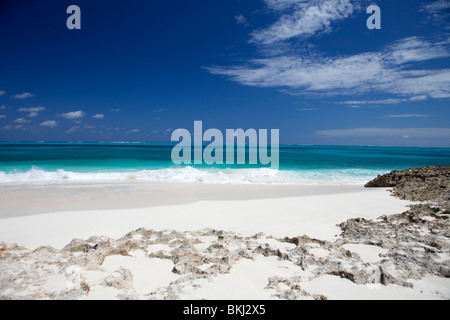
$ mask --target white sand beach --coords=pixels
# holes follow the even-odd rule
[[[282,251],[296,246],[280,240],[284,238],[304,236],[333,243],[342,232],[337,225],[351,218],[362,218],[375,220],[380,216],[401,213],[407,210],[410,202],[400,200],[391,196],[387,189],[365,189],[360,185],[280,186],[258,185],[232,185],[111,183],[102,185],[43,186],[39,185],[11,185],[0,187],[0,241],[8,245],[17,244],[31,250],[48,245],[60,251],[74,239],[84,240],[96,236],[118,239],[130,232],[141,228],[158,231],[176,231],[197,239],[196,249],[201,252],[217,241],[217,237],[199,235],[201,230],[213,229],[249,237],[262,233],[256,240]],[[433,277],[416,281],[413,289],[394,285],[384,286],[380,284],[360,285],[338,276],[326,275],[319,277],[309,277],[314,270],[305,270],[290,262],[274,257],[265,257],[261,255],[250,259],[240,259],[234,263],[229,271],[212,276],[200,278],[180,287],[177,299],[277,299],[281,297],[267,283],[273,276],[302,277],[301,289],[309,293],[304,298],[323,296],[329,299],[450,299],[450,280]],[[174,264],[168,259],[152,258],[148,256],[153,252],[170,251],[173,246],[161,243],[145,250],[134,250],[128,256],[108,255],[98,270],[80,267],[73,271],[89,285],[89,293],[78,297],[84,299],[117,299],[125,291],[140,299],[157,298],[168,298],[162,293],[164,289],[183,277],[173,272]],[[356,253],[369,268],[370,264],[381,260],[386,251],[378,247],[353,244],[347,244],[344,249]],[[57,273],[44,279],[45,285],[38,291],[44,299],[49,292],[62,292],[68,285],[67,269],[65,276]],[[121,268],[131,271],[133,282],[125,288],[105,285],[105,278]],[[310,252],[320,258],[326,259],[329,252],[321,247],[315,248],[311,243]],[[6,292],[3,287],[3,295],[12,294],[13,288]],[[31,293],[29,289],[20,294],[24,296]],[[205,263],[204,270],[212,266]]]
[[[365,189],[361,186],[275,186],[253,185],[248,186],[187,184],[161,185],[155,184],[149,185],[141,184],[135,185],[110,184],[99,186],[78,186],[61,188],[54,186],[49,188],[23,187],[19,190],[2,190],[0,194],[2,205],[0,232],[0,240],[9,243],[17,243],[30,249],[34,249],[43,245],[49,245],[60,250],[74,238],[86,239],[92,236],[102,236],[118,238],[135,229],[144,228],[156,230],[194,231],[209,228],[236,232],[245,235],[251,235],[262,232],[275,237],[292,237],[304,235],[323,240],[332,241],[341,231],[336,225],[351,218],[375,219],[381,216],[406,211],[409,203],[392,197],[386,189]]]

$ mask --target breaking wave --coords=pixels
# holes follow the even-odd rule
[[[303,170],[292,171],[286,170],[277,170],[265,168],[255,169],[202,169],[190,167],[132,171],[100,172],[77,172],[61,169],[49,171],[34,166],[30,171],[0,172],[0,183],[23,182],[99,182],[130,181],[184,183],[225,184],[278,184],[282,185],[303,184],[364,184],[379,175],[388,172],[381,170],[359,169],[337,169]]]

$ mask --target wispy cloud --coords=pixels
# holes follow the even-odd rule
[[[409,99],[385,99],[381,100],[363,100],[349,101],[345,101],[337,102],[337,104],[345,104],[354,105],[383,104],[393,105],[394,104],[398,104],[409,101]],[[357,106],[355,107],[359,107],[361,106]]]
[[[39,116],[39,113],[46,110],[44,107],[33,107],[31,108],[20,108],[19,107],[18,112],[26,112],[30,113],[28,115],[29,118],[35,118]]]
[[[404,138],[431,139],[443,139],[448,140],[448,137],[450,137],[450,128],[354,128],[356,129],[334,130],[326,130],[316,131],[316,134],[327,137],[339,138],[346,137],[344,138],[353,137],[363,137]]]
[[[75,126],[73,127],[72,127],[64,132],[67,134],[72,134],[78,131],[81,127],[79,126]]]
[[[248,22],[245,16],[241,15],[239,15],[235,16],[235,17],[237,24],[242,25],[248,25]]]
[[[72,119],[71,120],[83,118],[85,116],[85,112],[84,112],[80,110],[78,111],[77,111],[61,114],[61,117],[68,119]]]
[[[25,99],[35,97],[35,94],[29,93],[20,93],[22,94],[17,94],[12,96],[12,98],[17,99]]]
[[[400,114],[396,115],[388,115],[381,117],[384,118],[392,119],[395,118],[429,118],[430,116],[431,115],[417,114]]]
[[[111,109],[108,111],[115,113],[117,113],[121,111],[121,109],[119,108],[114,108],[116,109]]]
[[[0,96],[2,96],[6,94],[7,93],[3,90],[0,90]]]
[[[433,21],[433,23],[439,25],[439,24],[444,25],[447,30],[450,29],[449,25],[450,19],[449,21],[450,15],[450,0],[439,0],[428,4],[424,4],[420,11],[429,13],[429,19]]]
[[[153,112],[156,113],[162,113],[168,110],[167,108],[160,108],[158,109],[154,109]]]
[[[206,69],[213,74],[225,76],[231,80],[248,86],[263,87],[286,88],[299,94],[312,94],[336,95],[359,94],[376,91],[409,97],[407,98],[395,98],[398,102],[418,96],[436,98],[443,98],[450,97],[450,69],[440,69],[427,70],[411,68],[411,63],[425,61],[450,56],[449,45],[448,41],[429,42],[416,37],[412,37],[395,42],[379,52],[370,52],[347,56],[342,56],[330,58],[308,54],[300,56],[282,55],[258,59],[254,59],[243,65],[227,67],[211,67]],[[390,103],[397,102],[391,99]],[[362,104],[353,102],[354,105]]]
[[[435,13],[440,11],[443,10],[450,9],[450,1],[448,0],[440,0],[427,4],[423,6],[423,10],[427,11],[431,13]]]
[[[320,109],[317,108],[302,108],[298,110],[302,111],[316,111]]]
[[[396,42],[387,48],[384,60],[388,61],[392,59],[394,64],[401,65],[406,63],[423,61],[441,58],[449,57],[448,45],[448,41],[444,41],[433,43],[424,40],[417,37],[409,37]]]
[[[450,69],[442,68],[423,69],[423,62],[450,57],[450,38],[445,34],[432,40],[414,36],[395,41],[377,51],[363,52],[357,54],[328,56],[314,50],[302,49],[297,46],[293,50],[293,40],[301,39],[306,49],[308,45],[306,39],[321,33],[332,31],[335,24],[350,17],[362,8],[362,2],[349,0],[264,0],[270,12],[278,15],[278,20],[266,28],[256,30],[251,33],[251,42],[259,46],[260,58],[249,59],[238,65],[226,66],[215,66],[206,68],[210,73],[223,76],[240,84],[257,87],[271,87],[292,95],[355,95],[369,93],[380,93],[389,94],[394,97],[386,99],[386,104],[395,104],[404,102],[424,100],[432,98],[450,98]],[[449,1],[440,0],[425,6],[423,10],[429,11],[447,9]],[[365,103],[352,103],[352,105],[361,106]]]
[[[0,108],[0,110],[2,110],[6,109],[6,106],[5,105],[1,105]]]
[[[20,124],[24,124],[31,123],[31,121],[24,118],[19,118],[15,120],[14,119],[13,123]]]
[[[309,37],[319,32],[328,31],[331,27],[332,23],[349,17],[357,8],[350,0],[265,0],[267,7],[280,15],[279,20],[266,29],[258,30],[252,33],[252,42],[263,44],[271,44],[297,37]]]
[[[105,117],[104,114],[96,114],[91,118],[96,119],[103,119]]]
[[[129,134],[138,133],[141,131],[137,129],[132,129],[134,130],[127,131],[126,134]]]
[[[6,115],[0,115],[0,119],[2,119],[6,118]]]
[[[19,124],[14,126],[12,125],[7,125],[0,128],[0,130],[4,131],[7,130],[5,131],[14,130],[25,130],[25,126],[23,124]]]
[[[392,105],[399,104],[407,102],[421,101],[426,100],[428,99],[427,95],[420,95],[418,96],[414,96],[410,98],[394,98],[378,100],[368,100],[346,101],[340,101],[335,103],[340,104],[342,104],[355,105],[351,107],[354,107],[358,108],[362,107],[358,105]]]
[[[80,126],[82,125],[77,125],[72,127],[66,131],[64,132],[67,134],[73,134],[80,131],[82,132],[91,129],[95,129],[95,127],[93,126],[88,125]]]
[[[32,107],[30,108],[20,108],[19,107],[18,112],[41,112],[47,110],[43,107]]]
[[[425,95],[418,95],[420,96],[416,96],[409,98],[409,101],[422,101],[427,100],[427,96]]]
[[[53,120],[50,120],[40,123],[40,126],[45,127],[53,128],[57,126],[57,122]]]

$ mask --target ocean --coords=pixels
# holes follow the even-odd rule
[[[280,150],[280,169],[276,170],[260,165],[221,165],[212,167],[207,165],[175,166],[171,160],[171,152],[174,145],[167,144],[122,143],[0,143],[0,185],[13,182],[32,183],[36,182],[49,183],[59,182],[63,183],[80,182],[135,181],[185,183],[234,184],[363,184],[379,175],[395,170],[434,165],[450,165],[450,148],[418,148],[396,147],[281,145]]]

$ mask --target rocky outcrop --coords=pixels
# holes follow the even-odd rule
[[[220,275],[231,273],[235,265],[243,260],[265,263],[259,259],[277,258],[290,271],[290,276],[275,275],[267,279],[267,288],[275,298],[296,299],[307,297],[323,300],[328,297],[315,293],[310,293],[302,289],[302,283],[327,275],[345,278],[357,284],[394,284],[411,288],[410,279],[420,279],[428,275],[450,277],[449,222],[448,215],[429,207],[414,207],[409,212],[372,221],[361,219],[348,220],[340,225],[343,232],[340,238],[333,243],[310,238],[306,236],[278,239],[262,234],[246,237],[235,233],[208,229],[194,232],[158,231],[140,229],[132,232],[117,240],[104,237],[93,237],[87,240],[74,240],[61,251],[46,246],[33,251],[17,246],[1,245],[0,268],[0,299],[76,299],[88,296],[92,288],[101,286],[117,289],[116,299],[180,299],[182,293],[196,288],[201,281],[211,282]],[[124,266],[109,274],[101,270],[106,257],[115,256],[133,257],[137,251],[142,252],[147,259],[158,259],[168,261],[173,265],[172,273],[178,275],[177,280],[139,296],[134,288],[136,284],[132,272]],[[346,249],[347,244],[354,244],[384,248],[386,253],[373,262],[363,261],[359,255]],[[102,274],[103,280],[94,282],[86,275],[92,272]],[[56,279],[62,282],[62,286],[51,285]]]
[[[56,250],[50,247],[42,247],[32,251],[16,245],[0,244],[0,299],[84,299],[101,287],[114,293],[117,299],[181,299],[185,292],[194,290],[222,275],[232,273],[237,264],[246,261],[255,261],[259,264],[278,261],[284,270],[281,275],[275,272],[267,280],[266,290],[274,297],[285,299],[309,298],[326,301],[327,296],[305,290],[304,283],[323,276],[341,277],[360,285],[368,284],[395,285],[413,288],[412,280],[418,280],[428,276],[450,278],[450,213],[448,209],[448,167],[415,169],[392,173],[374,180],[367,186],[394,187],[393,193],[411,200],[421,199],[426,202],[412,206],[407,212],[381,217],[377,220],[351,219],[340,224],[342,233],[333,243],[305,236],[276,238],[261,233],[249,237],[232,232],[208,229],[196,231],[182,232],[171,230],[160,231],[141,229],[131,232],[119,239],[103,237],[92,237],[86,240],[75,239],[62,250]],[[144,293],[138,293],[136,275],[125,264],[108,272],[103,267],[108,257],[132,257],[140,256],[153,261],[163,261],[171,267],[167,271],[177,278]],[[379,248],[381,253],[372,261],[363,260],[356,252],[347,249],[350,244],[366,248]],[[149,275],[155,271],[148,269]]]
[[[364,185],[369,188],[374,187],[394,188],[393,195],[403,199],[414,201],[429,201],[448,202],[450,198],[450,166],[444,166],[440,167],[429,167],[408,169],[403,171],[394,171],[385,175],[380,176]]]

